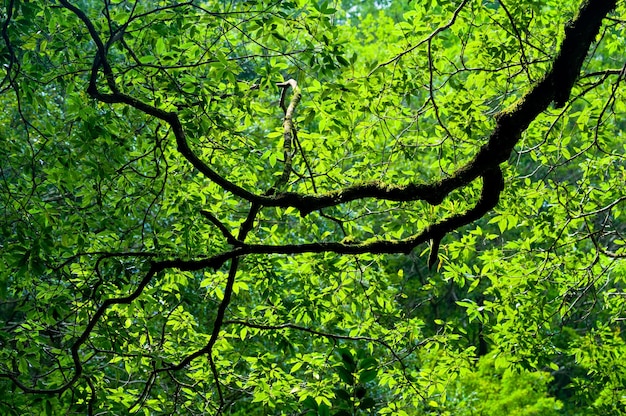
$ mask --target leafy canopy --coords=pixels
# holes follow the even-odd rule
[[[37,2],[6,0],[1,13],[0,162],[2,225],[0,237],[0,392],[1,414],[377,414],[618,414],[626,411],[624,321],[625,313],[624,130],[624,1],[611,0],[342,2],[276,1],[79,1]]]

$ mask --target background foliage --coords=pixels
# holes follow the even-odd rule
[[[623,333],[626,314],[625,185],[624,1],[504,1],[313,2],[305,1],[82,1],[37,2],[6,0],[1,11],[0,153],[1,220],[0,307],[0,414],[278,414],[605,415],[626,413],[626,346]]]

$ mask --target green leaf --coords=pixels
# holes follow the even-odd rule
[[[355,381],[354,374],[349,370],[343,367],[337,367],[336,371],[340,379],[345,383],[349,385],[353,385]]]
[[[364,384],[375,379],[376,378],[378,374],[378,370],[377,369],[373,369],[371,370],[366,370],[361,372],[359,376],[359,382]]]

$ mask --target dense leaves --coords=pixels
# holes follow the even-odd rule
[[[0,49],[1,154],[0,383],[1,414],[396,414],[621,414],[626,411],[625,277],[624,150],[625,5],[623,1],[414,1],[404,2],[212,1],[82,1],[34,2],[8,0],[3,4]]]

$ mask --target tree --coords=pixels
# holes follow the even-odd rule
[[[395,3],[391,20],[381,4],[288,1],[175,2],[89,1],[30,2],[6,0],[2,18],[2,188],[0,380],[2,413],[91,414],[447,414],[472,411],[471,390],[510,389],[512,373],[537,382],[532,390],[545,410],[562,408],[568,414],[618,414],[625,411],[624,373],[624,234],[623,81],[624,2],[613,0],[407,2],[404,11]],[[495,372],[484,370],[488,356]]]

